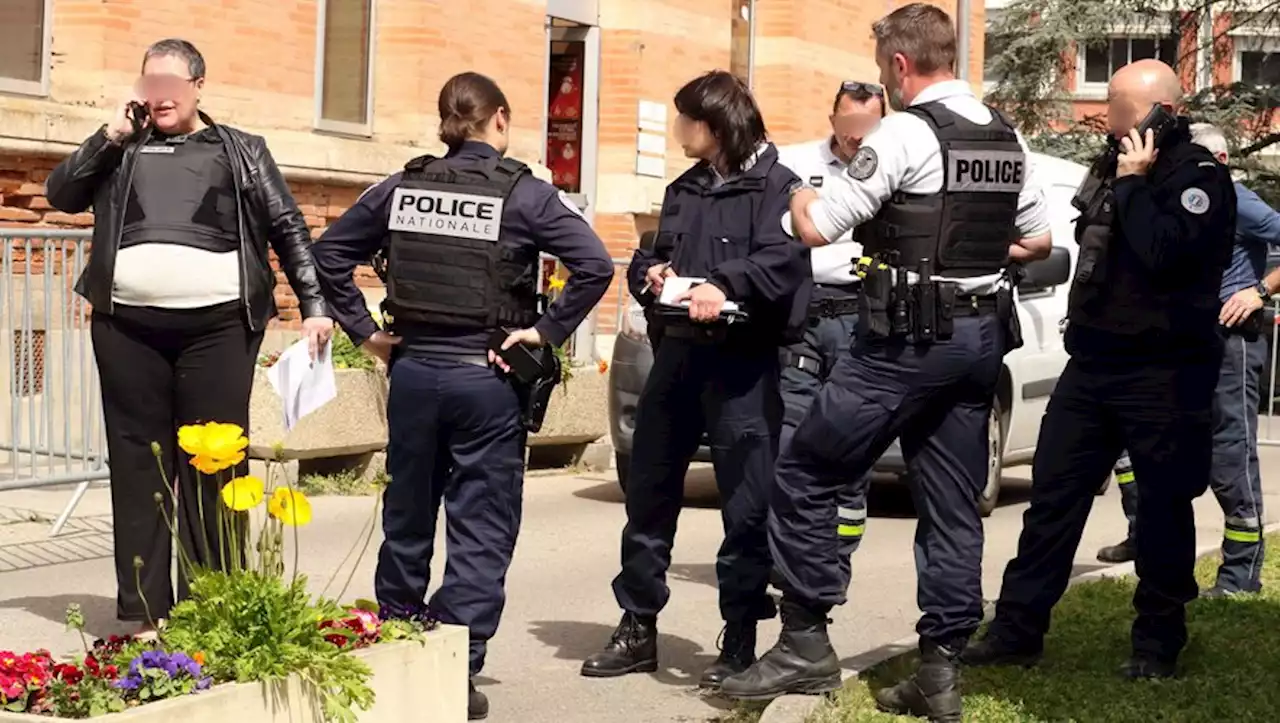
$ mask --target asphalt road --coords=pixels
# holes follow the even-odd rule
[[[625,517],[613,475],[531,475],[526,483],[524,529],[509,577],[507,610],[479,683],[491,699],[493,723],[611,723],[705,721],[719,716],[724,703],[700,696],[694,687],[701,670],[714,658],[719,630],[713,560],[722,534],[710,471],[694,471],[688,485],[689,508],[682,514],[671,574],[672,600],[660,620],[660,672],[611,680],[587,680],[577,674],[582,659],[604,645],[619,616],[609,585],[618,565],[618,536]],[[93,490],[82,504],[71,531],[55,542],[43,537],[48,524],[25,521],[25,509],[54,515],[69,497],[66,491],[0,493],[0,649],[22,650],[41,647],[70,652],[78,640],[62,628],[63,613],[70,602],[82,606],[92,634],[116,632],[106,490]],[[867,535],[855,559],[850,603],[834,612],[833,642],[846,661],[910,634],[917,616],[911,546],[914,525],[909,500],[901,489],[876,487]],[[315,500],[315,522],[300,531],[302,566],[319,592],[357,539],[373,510],[372,498],[328,498]],[[1030,468],[1009,469],[1002,506],[988,520],[984,588],[987,598],[995,598],[1004,565],[1016,547]],[[1116,490],[1098,499],[1077,559],[1077,573],[1100,567],[1092,557],[1099,546],[1119,541],[1125,527]],[[1221,515],[1211,495],[1198,500],[1199,542],[1208,545],[1220,538]],[[344,598],[370,597],[377,534]],[[776,620],[762,627],[762,650],[777,634]],[[1280,469],[1280,453],[1267,449],[1264,469]],[[344,571],[329,592],[340,589],[348,576]],[[1269,499],[1272,511],[1280,500]]]

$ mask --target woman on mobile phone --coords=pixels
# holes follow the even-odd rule
[[[755,661],[757,620],[774,617],[776,609],[766,590],[771,566],[765,526],[783,413],[779,389],[779,346],[801,329],[811,289],[808,248],[790,235],[787,213],[790,192],[800,180],[779,162],[759,110],[746,85],[727,72],[714,71],[687,83],[675,96],[677,139],[696,164],[667,188],[655,245],[635,253],[628,274],[632,294],[662,322],[661,342],[638,406],[626,501],[628,521],[622,535],[622,569],[612,586],[624,615],[606,648],[585,661],[580,672],[587,677],[610,677],[657,669],[657,617],[670,595],[665,579],[682,499],[685,474],[704,433],[709,437],[726,534],[717,560],[720,612],[725,623],[721,656],[702,674],[701,685],[712,688]],[[679,283],[687,291],[663,294],[666,285]],[[740,313],[731,324],[724,314],[727,307]]]
[[[179,539],[192,563],[217,569],[226,563],[214,548],[218,539],[216,515],[200,520],[200,494],[205,510],[218,508],[217,484],[198,485],[194,470],[175,443],[178,426],[213,421],[248,426],[248,406],[257,354],[267,322],[276,315],[268,245],[274,249],[295,293],[313,355],[328,341],[332,331],[311,259],[309,230],[262,138],[217,123],[197,107],[204,87],[205,61],[197,49],[185,40],[167,39],[148,47],[132,101],[120,104],[112,119],[60,164],[47,181],[47,198],[55,209],[74,214],[93,208],[95,220],[91,258],[75,289],[93,305],[91,332],[100,377],[110,466],[118,589],[117,616],[149,632],[187,592],[187,582],[180,574],[175,595],[171,578],[171,536],[164,519],[176,495]],[[160,445],[160,465],[177,493],[161,495],[165,509],[159,509],[154,497],[164,489],[151,443]],[[248,468],[243,462],[233,470],[242,475]]]

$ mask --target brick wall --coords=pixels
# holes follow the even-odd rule
[[[0,227],[29,226],[60,228],[84,228],[93,226],[93,213],[68,214],[52,209],[45,197],[45,181],[57,161],[44,157],[0,155]],[[349,208],[363,189],[359,188],[302,183],[291,183],[291,188],[313,236],[318,237],[325,227]],[[276,300],[280,310],[280,317],[272,323],[274,327],[296,328],[299,321],[296,299],[274,253],[269,255],[277,274]],[[368,267],[357,270],[357,282],[362,286],[379,286],[380,282]]]
[[[88,217],[64,218],[47,208],[39,189],[54,157],[69,150],[103,122],[136,76],[144,47],[160,37],[178,35],[193,41],[205,55],[209,71],[202,104],[217,120],[266,136],[275,157],[289,177],[347,174],[342,183],[294,183],[294,191],[316,236],[369,182],[398,168],[410,156],[441,149],[434,136],[436,95],[446,77],[468,69],[490,74],[502,84],[515,111],[511,155],[532,161],[542,159],[546,61],[545,0],[377,0],[374,52],[374,113],[371,137],[351,137],[314,131],[317,0],[219,0],[217,12],[200,12],[187,0],[53,0],[53,64],[49,98],[0,96],[0,126],[10,140],[0,139],[0,224],[86,225]],[[702,71],[729,67],[732,3],[728,0],[599,0],[601,33],[600,114],[595,225],[613,258],[628,258],[669,180],[690,165],[670,134],[675,114],[669,103],[678,87]],[[907,0],[766,0],[757,4],[755,71],[757,96],[774,140],[783,144],[825,134],[830,97],[841,79],[876,79],[869,24]],[[668,106],[667,180],[634,175],[639,100],[658,101]],[[975,78],[980,77],[984,10],[974,2],[970,60]],[[599,329],[613,331],[619,287],[616,282],[602,304]],[[297,318],[292,297],[284,284],[279,286],[285,323]],[[954,0],[938,3],[952,12]],[[367,272],[361,282],[377,284]]]

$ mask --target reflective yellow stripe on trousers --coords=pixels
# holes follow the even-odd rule
[[[839,524],[836,531],[840,537],[860,537],[865,533],[866,508],[859,509],[840,507],[838,511]]]

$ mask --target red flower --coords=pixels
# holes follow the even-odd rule
[[[20,699],[25,691],[25,686],[22,681],[18,678],[6,675],[0,675],[0,695],[9,700],[15,700]]]
[[[116,665],[107,665],[103,672],[103,677],[110,679],[114,679],[118,677],[119,673],[118,669]]]
[[[334,634],[332,635],[326,635],[325,639],[332,644],[339,648],[344,648],[348,641],[347,635]]]
[[[65,664],[58,664],[54,670],[55,675],[64,682],[70,685],[76,685],[84,678],[84,671],[75,665]]]

